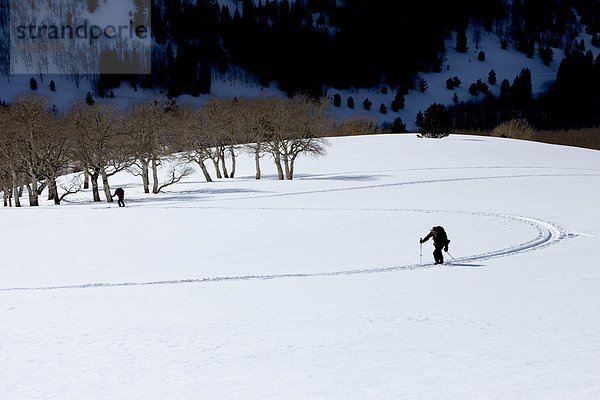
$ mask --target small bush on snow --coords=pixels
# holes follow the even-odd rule
[[[514,119],[507,122],[505,122],[499,125],[491,131],[491,136],[498,137],[512,138],[517,139],[528,140],[532,140],[535,132],[534,128],[524,119]]]

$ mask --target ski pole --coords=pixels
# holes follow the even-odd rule
[[[446,250],[446,254],[448,254],[452,259],[452,260],[456,261],[454,257],[448,252]]]
[[[420,238],[420,265],[422,265],[422,238]]]

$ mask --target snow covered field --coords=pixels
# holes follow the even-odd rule
[[[207,184],[197,174],[161,195],[142,195],[139,179],[123,173],[110,183],[125,188],[127,208],[90,202],[90,192],[68,197],[64,205],[1,210],[0,311],[0,399],[464,399],[595,399],[600,397],[600,289],[599,250],[600,152],[495,138],[454,135],[442,140],[418,139],[412,134],[331,139],[327,158],[298,160],[296,181],[253,180],[253,160],[241,159],[237,179]],[[444,225],[452,242],[446,266],[432,266],[431,241],[423,245],[423,265],[419,258],[419,241],[433,225]],[[265,173],[275,173],[269,159],[262,162]]]

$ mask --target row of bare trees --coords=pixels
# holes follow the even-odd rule
[[[44,189],[48,188],[48,198],[58,204],[68,195],[90,187],[94,202],[101,202],[99,182],[101,178],[105,201],[112,202],[109,178],[124,170],[141,177],[144,193],[156,193],[190,175],[193,170],[190,165],[197,165],[208,182],[212,182],[211,168],[218,179],[233,178],[236,173],[236,158],[241,151],[251,154],[256,162],[256,179],[261,179],[261,159],[268,156],[274,161],[279,179],[293,180],[295,162],[301,154],[320,156],[324,154],[327,143],[323,137],[333,126],[325,114],[325,103],[301,97],[290,99],[267,97],[251,99],[212,99],[200,108],[181,106],[171,99],[163,98],[135,104],[122,111],[109,104],[75,104],[63,115],[52,110],[46,98],[29,96],[18,98],[14,103],[0,109],[0,186],[4,194],[4,206],[20,206],[22,193],[27,190],[30,206],[37,206]],[[58,178],[74,172],[71,179]]]

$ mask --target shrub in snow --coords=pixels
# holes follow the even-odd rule
[[[381,104],[379,109],[381,114],[387,114],[387,106],[386,108],[385,104]]]
[[[478,54],[478,61],[482,62],[485,61],[486,56],[485,53],[486,52],[480,51]]]
[[[32,77],[29,82],[31,90],[36,91],[38,87],[38,84],[36,79]]]
[[[535,130],[531,126],[525,119],[514,119],[507,122],[502,123],[492,130],[491,136],[498,137],[512,138],[517,139],[528,140],[532,140],[534,135]]]

